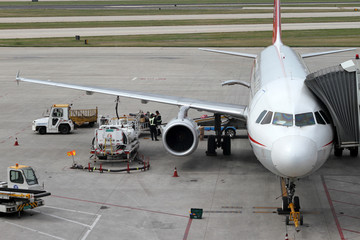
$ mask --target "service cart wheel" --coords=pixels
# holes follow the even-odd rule
[[[286,216],[285,222],[287,226],[288,224],[289,226],[289,216]]]
[[[234,138],[236,135],[236,131],[233,129],[229,128],[225,130],[225,135],[231,137],[229,138]]]
[[[303,225],[303,215],[300,215],[300,225]]]
[[[334,151],[334,155],[338,157],[341,157],[343,152],[343,149],[341,148],[336,148],[335,146]]]
[[[350,148],[350,153],[351,157],[357,157],[358,155],[358,147],[353,147],[355,148]]]
[[[60,125],[59,128],[59,132],[63,134],[68,134],[70,131],[70,127],[67,125]]]
[[[44,135],[42,134],[46,134],[46,127],[40,127],[38,130],[39,134]]]

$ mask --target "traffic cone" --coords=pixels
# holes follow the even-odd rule
[[[15,140],[14,146],[19,146],[18,139],[16,137]]]
[[[358,59],[359,59],[359,54],[356,54],[355,58]]]
[[[175,166],[173,177],[179,177],[177,171],[176,167]]]
[[[285,240],[286,240],[290,239],[288,238],[288,234],[285,235]]]

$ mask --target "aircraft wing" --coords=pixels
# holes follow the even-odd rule
[[[323,55],[332,54],[342,52],[356,50],[356,48],[351,48],[349,49],[334,50],[330,51],[318,52],[314,53],[302,54],[301,56],[302,58],[306,58],[318,56]]]
[[[142,101],[142,103],[146,103],[150,101],[155,102],[174,105],[181,106],[186,106],[193,109],[201,110],[216,113],[220,113],[226,115],[230,115],[235,117],[242,118],[246,119],[246,106],[244,105],[231,104],[207,101],[173,96],[169,96],[150,93],[146,93],[137,91],[132,91],[119,89],[101,88],[103,87],[85,86],[48,81],[39,80],[23,78],[18,75],[16,77],[16,81],[28,82],[33,83],[46,85],[66,88],[79,90],[86,91],[87,94],[90,95],[94,93],[99,93],[123,97],[138,99]]]

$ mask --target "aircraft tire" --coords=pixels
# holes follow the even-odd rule
[[[208,138],[207,151],[207,155],[216,155],[216,139],[214,135],[210,135]]]
[[[298,196],[295,196],[294,199],[294,204],[296,213],[297,212],[300,210],[300,201]]]
[[[284,197],[286,196],[282,197],[282,210],[286,212],[289,211],[288,204],[289,206],[288,197]]]
[[[226,156],[231,155],[231,140],[230,136],[224,136],[223,141],[223,155],[225,155]]]

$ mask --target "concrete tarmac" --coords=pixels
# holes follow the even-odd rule
[[[1,48],[0,102],[1,115],[0,138],[1,165],[0,180],[6,180],[6,167],[16,163],[30,165],[36,170],[39,180],[52,195],[45,198],[46,205],[33,210],[26,210],[20,219],[15,215],[0,215],[1,239],[152,239],[204,239],[208,240],[229,239],[284,239],[286,231],[291,239],[360,239],[360,206],[358,202],[360,191],[359,157],[352,159],[347,151],[342,158],[331,157],[319,171],[297,183],[297,194],[300,198],[304,221],[301,231],[296,233],[293,226],[285,226],[285,217],[274,212],[280,205],[280,180],[257,161],[251,149],[245,131],[238,131],[236,138],[232,140],[232,156],[225,156],[218,150],[218,157],[205,156],[207,142],[202,140],[193,155],[181,158],[174,157],[167,153],[160,142],[151,141],[148,134],[142,135],[140,142],[140,153],[143,159],[151,161],[150,171],[126,173],[103,173],[69,169],[73,161],[66,153],[76,149],[75,162],[87,166],[90,155],[90,146],[94,133],[94,128],[82,127],[67,135],[54,134],[40,135],[31,132],[31,121],[37,118],[51,105],[57,103],[73,103],[73,109],[93,108],[97,106],[101,115],[114,115],[115,97],[98,94],[88,96],[84,92],[25,83],[16,84],[14,80],[18,69],[23,77],[115,88],[120,88],[233,103],[247,104],[248,90],[240,86],[220,87],[222,81],[231,79],[250,80],[252,61],[248,59],[200,51],[194,48]],[[121,98],[118,112],[125,114],[141,110],[153,112],[159,109],[165,123],[177,115],[178,107],[151,103],[143,105],[139,101]],[[306,59],[311,72],[355,58],[354,51]],[[189,220],[190,208],[200,208],[204,210],[203,219]],[[115,169],[127,167],[122,163],[103,163],[103,167]],[[260,52],[259,48],[229,50],[256,54]],[[332,49],[309,49],[297,49],[301,53],[318,52]],[[198,117],[206,112],[189,111],[190,117]],[[172,177],[175,166],[180,177]],[[20,146],[14,146],[15,137]],[[142,166],[133,161],[132,166]]]

